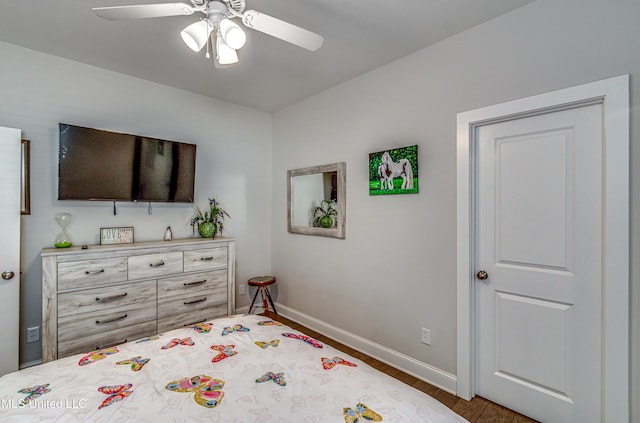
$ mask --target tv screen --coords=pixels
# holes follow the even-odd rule
[[[99,130],[60,123],[59,128],[60,137],[58,183],[58,200],[94,200],[160,202],[193,202],[194,190],[196,146],[191,144]]]

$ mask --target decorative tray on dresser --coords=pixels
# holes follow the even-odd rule
[[[43,362],[82,352],[87,352],[218,317],[235,313],[235,240],[221,237],[213,239],[198,238],[111,245],[93,245],[83,249],[79,247],[43,249],[41,254],[43,279],[42,348]]]

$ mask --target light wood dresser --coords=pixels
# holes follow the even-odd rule
[[[233,239],[220,237],[215,239],[200,238],[113,245],[92,245],[85,249],[74,247],[66,249],[48,248],[42,250],[43,299],[42,328],[42,361],[46,362],[70,355],[110,346],[221,316],[235,314],[235,243]]]

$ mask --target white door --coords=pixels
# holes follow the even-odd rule
[[[21,130],[0,127],[0,230],[2,234],[0,261],[0,325],[2,336],[0,344],[0,375],[17,370],[19,363],[19,307],[20,299],[19,295],[20,283],[20,218]]]
[[[477,128],[476,197],[476,263],[478,274],[476,284],[476,393],[538,420],[546,422],[582,422],[599,420],[601,413],[602,334],[603,180],[603,147],[602,104],[595,104],[497,123]]]

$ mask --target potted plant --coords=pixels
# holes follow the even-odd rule
[[[324,199],[319,206],[315,206],[313,212],[313,226],[319,226],[325,228],[330,228],[334,226],[335,220],[334,216],[337,216],[337,205],[336,201],[328,200]]]
[[[209,198],[209,209],[203,212],[198,205],[194,205],[194,214],[190,221],[191,225],[195,232],[196,226],[201,237],[206,238],[213,238],[217,232],[221,233],[223,228],[223,221],[225,216],[230,218],[229,214],[221,208],[220,203],[214,198]]]

